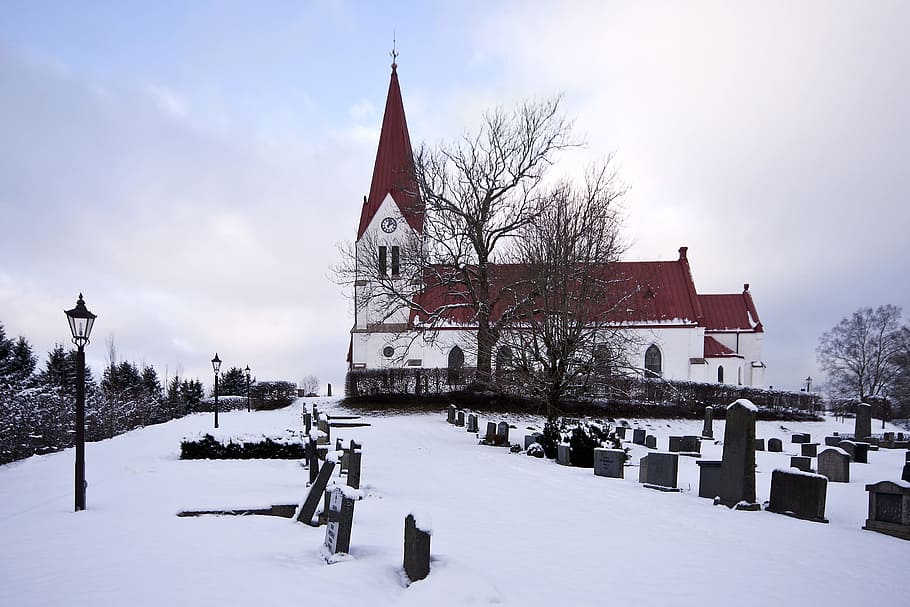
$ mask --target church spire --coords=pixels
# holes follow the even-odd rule
[[[391,74],[381,132],[374,167],[370,191],[363,205],[357,238],[360,239],[385,198],[390,195],[398,206],[405,220],[417,232],[422,232],[424,211],[413,172],[413,156],[401,94],[397,71],[397,52],[393,43]]]

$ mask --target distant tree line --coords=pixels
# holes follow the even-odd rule
[[[0,322],[0,464],[39,454],[61,450],[74,444],[75,416],[76,349],[58,345],[48,353],[44,366],[40,368],[32,347],[24,336],[10,340]],[[86,440],[94,441],[112,437],[135,428],[164,422],[197,411],[204,395],[202,383],[197,379],[174,377],[163,386],[156,370],[150,365],[139,366],[129,361],[116,362],[113,347],[110,343],[111,362],[103,371],[100,382],[96,381],[91,369],[86,367]]]

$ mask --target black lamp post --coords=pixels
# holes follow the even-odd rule
[[[250,396],[251,374],[251,368],[247,365],[244,371],[245,373],[247,384],[247,398],[248,412],[252,411],[251,410],[250,403]]]
[[[85,510],[86,505],[85,460],[85,361],[84,346],[88,343],[93,324],[97,316],[87,309],[81,292],[74,309],[65,311],[72,335],[72,341],[77,346],[76,393],[76,430],[75,445],[76,449],[75,470],[75,511]]]
[[[222,362],[219,358],[217,352],[211,362],[213,366],[214,374],[214,426],[217,430],[219,426],[218,417],[219,410],[218,409],[218,380],[221,362]]]

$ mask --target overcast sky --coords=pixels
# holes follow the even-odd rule
[[[564,93],[564,108],[588,146],[562,163],[569,168],[613,153],[631,190],[625,204],[631,260],[676,259],[678,246],[686,245],[699,292],[739,292],[748,281],[764,325],[768,383],[796,390],[808,375],[821,379],[814,362],[817,336],[859,307],[895,303],[910,313],[908,193],[910,189],[910,3],[902,2],[413,2],[52,2],[6,0],[0,6],[0,316],[8,334],[27,336],[43,364],[47,351],[70,338],[62,310],[72,307],[80,290],[98,319],[86,356],[98,374],[107,360],[106,341],[112,335],[120,358],[212,382],[210,360],[217,350],[226,367],[249,365],[258,378],[299,380],[310,373],[342,389],[351,317],[350,305],[330,278],[338,244],[354,238],[363,194],[367,194],[388,83],[393,30],[397,38],[399,74],[413,143],[450,139],[477,125],[483,108]]]

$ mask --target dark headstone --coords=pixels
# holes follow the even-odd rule
[[[324,544],[331,554],[342,553],[350,553],[350,541],[353,519],[354,505],[355,499],[346,496],[342,488],[337,487],[332,491],[327,518],[327,524]]]
[[[791,456],[790,463],[790,467],[796,468],[804,472],[812,472],[811,467],[811,458],[803,456]]]
[[[330,427],[327,418],[322,414],[317,420],[317,429],[324,434],[319,436],[317,443],[324,445],[330,444]]]
[[[623,441],[626,437],[626,427],[622,426],[619,426],[615,428],[616,437]]]
[[[303,415],[303,419],[305,432],[308,435],[312,428],[312,418],[309,412],[304,411]]]
[[[906,482],[910,483],[910,460],[904,464],[901,479]]]
[[[408,578],[412,583],[426,578],[430,570],[430,545],[431,535],[430,531],[418,528],[414,515],[410,514],[405,518],[404,541],[404,560],[403,567]]]
[[[458,427],[464,427],[465,425],[465,414],[464,412],[459,410],[457,413],[456,418],[455,425]]]
[[[329,383],[327,385],[327,396],[330,397],[332,396],[332,385],[333,384]]]
[[[828,436],[824,438],[824,442],[826,446],[837,447],[843,439],[839,436],[835,435],[833,436]]]
[[[557,447],[557,462],[558,464],[567,466],[571,465],[571,448],[566,444],[558,444]]]
[[[777,469],[772,472],[770,500],[768,511],[813,521],[827,523],[825,516],[826,493],[828,479],[822,475]]]
[[[478,417],[474,414],[469,414],[467,418],[466,431],[472,433],[478,433]]]
[[[642,482],[642,474],[644,477],[643,483],[646,487],[669,491],[677,491],[678,461],[678,456],[674,453],[653,452],[645,456],[640,463],[640,478],[638,482]]]
[[[632,440],[634,444],[641,445],[645,444],[646,433],[645,429],[633,429],[633,438]]]
[[[317,477],[310,487],[308,494],[300,508],[297,517],[297,521],[311,525],[318,506],[327,486],[329,480],[335,468],[335,463],[331,461],[325,461],[320,469]]]
[[[309,477],[309,482],[311,485],[316,481],[319,470],[319,460],[316,440],[309,438],[307,445],[307,453]]]
[[[698,436],[691,435],[687,435],[682,437],[680,452],[686,454],[700,454],[701,441]]]
[[[668,439],[668,450],[671,452],[677,452],[682,451],[682,436],[670,436]]]
[[[614,449],[594,448],[594,474],[597,476],[603,476],[613,478],[624,478],[624,470],[625,452],[621,449]]]
[[[856,412],[854,438],[857,440],[861,440],[871,436],[872,432],[871,428],[872,422],[872,406],[862,403],[857,405]]]
[[[347,481],[347,485],[353,488],[360,489],[362,465],[362,452],[359,445],[352,440],[351,443],[351,448],[349,449],[350,457],[350,466],[348,470]]]
[[[702,434],[702,437],[710,439],[714,439],[713,428],[713,407],[706,407],[704,414],[704,422]]]
[[[811,435],[807,433],[793,433],[791,436],[791,442],[795,444],[802,444],[809,443],[811,439]]]
[[[496,436],[497,444],[501,444],[507,446],[509,445],[509,424],[503,421],[497,425]]]
[[[887,481],[882,481],[874,484],[866,485],[865,488],[869,495],[868,517],[863,528],[903,539],[910,540],[910,484]]]
[[[721,471],[722,461],[695,461],[699,468],[699,497],[713,499],[719,496],[720,492]]]
[[[851,460],[855,461],[856,445],[855,441],[842,440],[837,446],[844,451],[849,455]]]
[[[457,408],[453,405],[449,405],[447,409],[447,423],[451,424],[455,424]]]
[[[757,451],[765,451],[765,439],[763,438],[757,438],[753,440],[754,446],[754,450]]]
[[[849,482],[850,472],[849,466],[850,462],[850,455],[845,451],[838,447],[829,447],[818,453],[818,473],[826,477],[832,482]]]
[[[801,455],[805,457],[816,457],[817,453],[818,443],[801,443]]]
[[[739,399],[727,407],[721,474],[721,483],[719,495],[722,503],[733,508],[741,502],[745,502],[750,508],[756,503],[755,480],[755,428],[756,408],[749,400]]]
[[[524,449],[528,449],[532,444],[538,443],[543,436],[540,432],[535,432],[525,436],[524,439]]]
[[[768,440],[768,452],[782,452],[782,443],[781,439],[776,438],[772,438]]]
[[[646,435],[645,440],[645,446],[650,449],[657,449],[657,437],[653,435]]]
[[[854,449],[853,458],[855,462],[860,463],[868,463],[868,454],[872,447],[869,443],[863,442],[854,442]]]
[[[489,444],[494,444],[496,439],[496,426],[495,422],[488,422],[486,428],[486,432],[485,436],[484,441]]]

